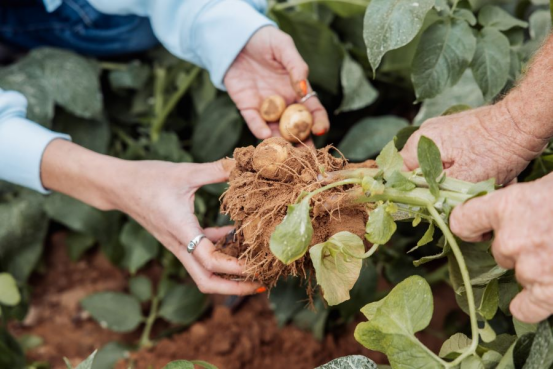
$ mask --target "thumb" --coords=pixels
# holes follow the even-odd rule
[[[192,164],[192,169],[189,176],[189,184],[194,187],[200,187],[209,184],[225,182],[227,181],[231,172],[235,166],[235,159],[225,158],[215,162],[199,164]]]
[[[473,199],[454,208],[450,217],[450,227],[453,233],[465,241],[470,242],[476,242],[483,241],[488,233],[493,230],[497,220],[497,211],[498,195],[504,195],[498,192]]]
[[[411,171],[419,167],[418,157],[417,152],[417,147],[419,140],[420,135],[416,131],[408,140],[400,152],[404,162],[404,170]]]
[[[548,306],[548,303],[542,304],[534,298],[533,294],[530,290],[526,288],[515,297],[510,304],[510,311],[515,318],[525,323],[537,323],[549,317],[552,313],[552,305]]]
[[[274,50],[275,56],[278,62],[282,64],[288,73],[293,87],[299,96],[303,97],[307,92],[307,85],[306,81],[309,73],[309,68],[297,49],[292,38],[288,35],[281,31],[277,30],[279,35],[275,37]]]

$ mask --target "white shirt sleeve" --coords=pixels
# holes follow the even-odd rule
[[[40,174],[40,169],[43,152],[51,141],[57,138],[71,140],[68,135],[53,132],[25,118],[27,106],[27,99],[17,91],[4,91],[0,88],[0,179],[30,188],[42,193],[50,192],[42,186]]]
[[[262,27],[275,24],[264,15],[268,4],[264,0],[105,0],[88,0],[90,4],[102,13],[123,15],[130,14],[149,17],[154,32],[162,44],[174,55],[206,69],[210,72],[211,79],[215,86],[224,91],[223,80],[227,70],[253,34]]]

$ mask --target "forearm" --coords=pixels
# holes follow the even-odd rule
[[[498,105],[509,114],[513,122],[514,128],[527,138],[530,142],[536,145],[540,142],[545,143],[552,138],[553,130],[553,86],[552,82],[553,78],[553,69],[552,36],[550,36],[541,49],[538,51],[521,81]]]
[[[131,169],[129,162],[109,156],[99,154],[68,141],[58,139],[53,141],[46,147],[41,163],[41,180],[44,187],[50,190],[60,192],[80,200],[94,207],[104,210],[112,210],[117,208],[116,201],[118,197],[116,190],[120,188],[127,172]]]

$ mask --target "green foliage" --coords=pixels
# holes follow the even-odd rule
[[[0,273],[0,304],[11,306],[17,305],[21,300],[21,296],[18,289],[16,281],[11,274],[7,273]]]
[[[203,295],[194,285],[176,285],[168,289],[163,298],[160,305],[159,315],[170,322],[183,325],[189,325],[198,319],[208,306],[208,301],[205,295]]]
[[[94,319],[103,327],[116,332],[130,332],[137,328],[140,323],[144,320],[141,310],[139,301],[135,297],[123,293],[113,292],[100,292],[89,296],[81,301],[82,307],[91,314]]]
[[[120,235],[120,241],[125,251],[125,256],[122,262],[125,267],[133,274],[144,265],[155,257],[159,250],[159,245],[158,241],[136,222],[133,220],[129,220],[124,226]]]
[[[439,196],[439,177],[443,172],[443,168],[440,151],[433,141],[422,135],[418,143],[417,154],[421,170],[429,186],[431,192],[437,199]]]
[[[387,243],[395,232],[397,228],[396,224],[386,204],[380,204],[377,208],[370,213],[366,227],[366,239],[374,244],[383,245]]]
[[[145,302],[151,299],[153,294],[152,282],[148,277],[142,276],[135,276],[129,280],[129,289],[132,295],[139,299],[140,302]]]
[[[335,359],[323,365],[316,368],[317,369],[348,369],[352,368],[363,369],[377,369],[377,365],[371,360],[363,356],[359,355],[352,355]]]

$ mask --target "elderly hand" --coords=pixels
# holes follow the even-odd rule
[[[529,162],[540,154],[547,143],[547,139],[539,139],[520,130],[510,115],[503,102],[495,105],[467,111],[458,114],[434,118],[427,121],[410,138],[401,152],[408,171],[418,168],[417,149],[419,138],[423,135],[433,140],[440,149],[444,167],[448,176],[471,182],[478,182],[494,177],[498,184],[505,184],[510,182],[527,166]]]
[[[255,33],[237,57],[227,72],[224,79],[224,83],[230,96],[236,104],[252,133],[259,139],[263,139],[279,135],[277,124],[268,125],[269,122],[263,120],[259,112],[262,101],[270,95],[277,94],[283,96],[288,104],[296,103],[305,93],[304,89],[310,89],[307,83],[308,73],[308,67],[298,52],[291,37],[275,27],[269,26],[262,28]],[[312,113],[314,120],[312,131],[314,135],[321,135],[327,132],[330,126],[329,119],[326,111],[316,97],[311,97],[304,104]]]
[[[516,184],[483,197],[473,199],[455,208],[450,216],[450,226],[453,232],[462,239],[469,242],[476,242],[485,239],[490,232],[494,230],[494,240],[492,246],[493,255],[500,266],[507,269],[515,268],[516,278],[524,288],[514,299],[510,306],[511,313],[522,322],[536,323],[550,316],[553,312],[553,175],[551,174],[536,181],[529,183]]]
[[[67,194],[102,210],[121,210],[136,220],[181,261],[202,292],[235,295],[243,295],[266,291],[264,287],[252,282],[241,282],[224,279],[214,273],[219,273],[242,276],[243,268],[239,260],[216,251],[213,242],[226,235],[231,227],[202,229],[194,213],[194,194],[202,185],[226,181],[234,164],[234,160],[226,159],[212,163],[200,164],[153,161],[127,161],[95,153],[70,142],[62,140],[55,140],[46,147],[41,166],[42,180],[44,187]],[[195,237],[202,233],[207,236],[198,245],[193,253],[188,253],[186,246]]]

